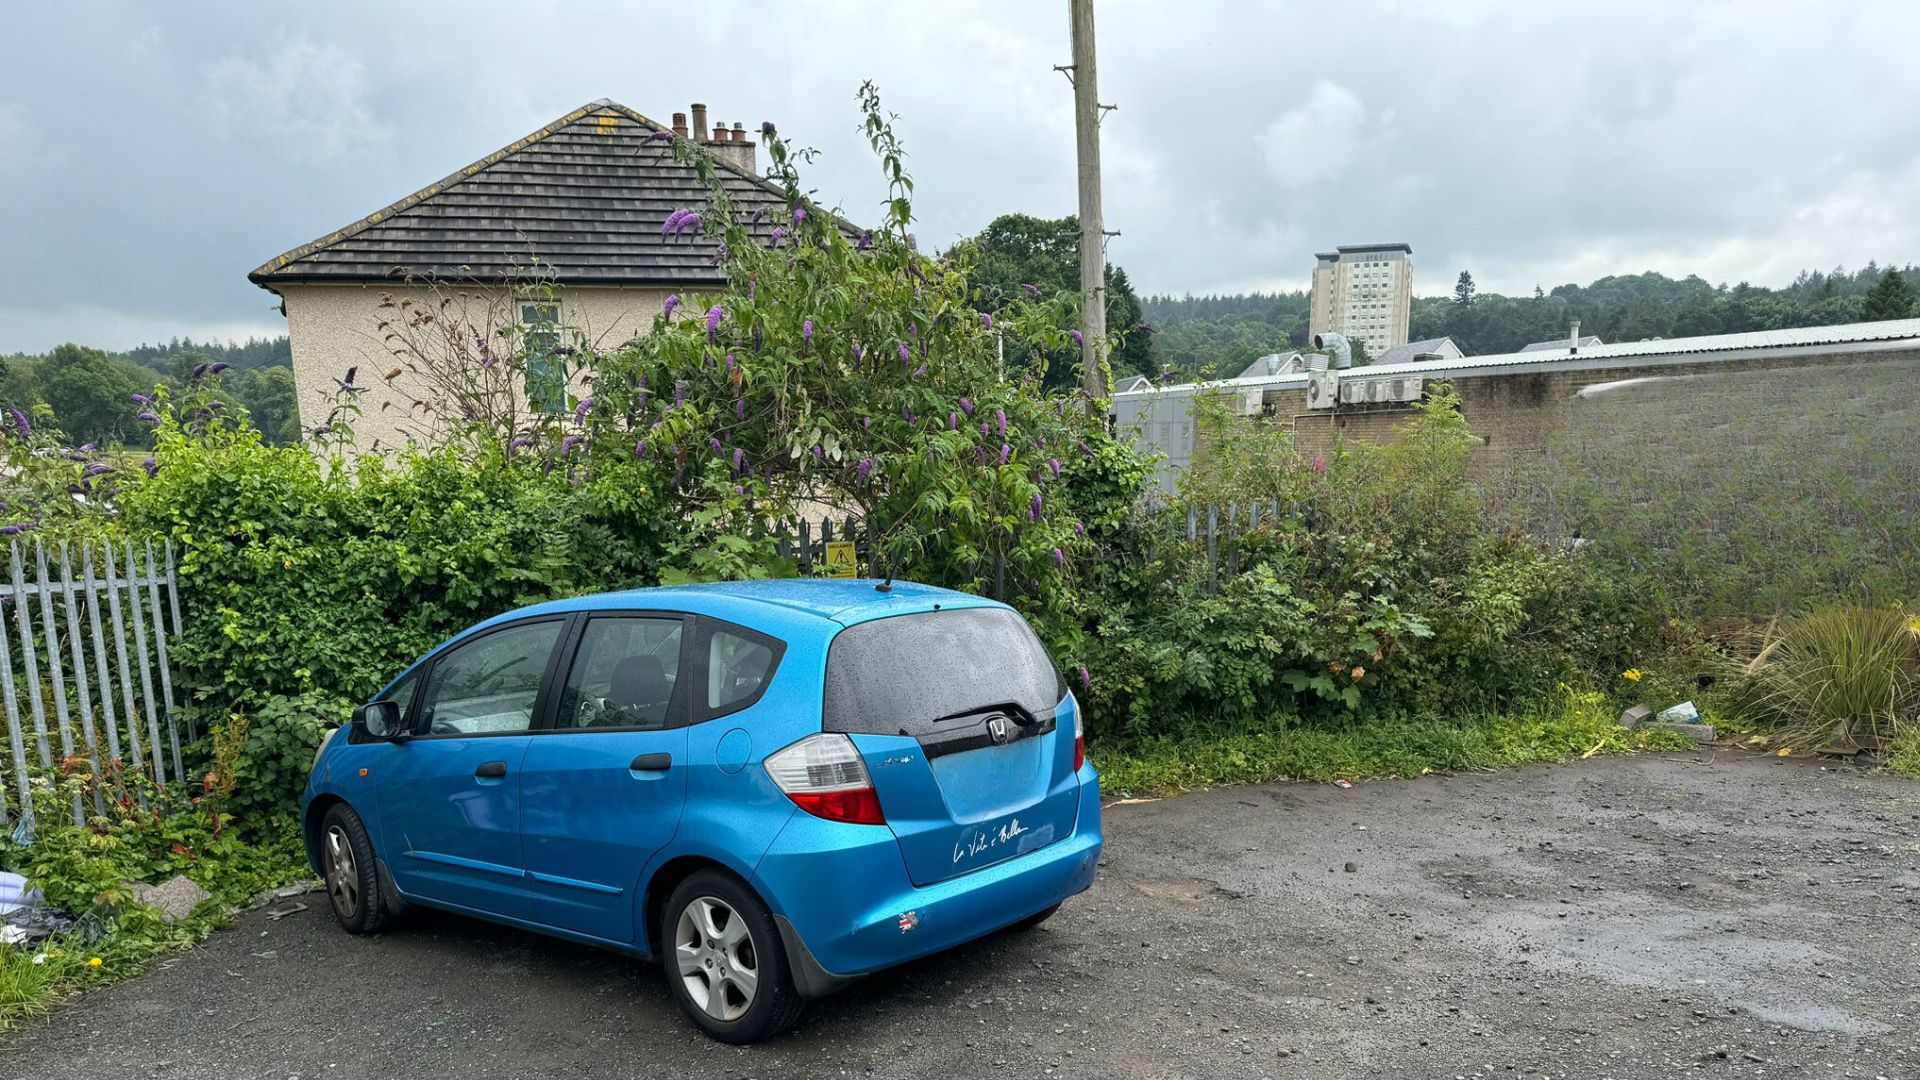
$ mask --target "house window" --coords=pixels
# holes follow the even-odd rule
[[[525,364],[525,388],[530,407],[537,413],[551,415],[565,412],[567,407],[567,365],[562,354],[558,303],[530,302],[520,305],[520,322],[522,327]]]

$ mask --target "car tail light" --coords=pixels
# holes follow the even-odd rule
[[[843,734],[826,733],[809,736],[767,757],[764,767],[775,784],[801,809],[823,819],[858,824],[885,825],[885,817],[862,759],[849,738]]]
[[[1076,774],[1086,762],[1086,754],[1084,728],[1081,712],[1076,699],[1074,714],[1074,734],[1075,738],[1074,757],[1074,770]]]

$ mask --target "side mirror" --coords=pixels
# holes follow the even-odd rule
[[[411,733],[403,729],[401,710],[398,703],[390,700],[370,702],[354,709],[352,727],[367,738],[378,741],[404,741]]]

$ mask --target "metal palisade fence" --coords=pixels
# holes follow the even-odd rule
[[[131,767],[162,786],[184,778],[180,725],[177,720],[167,643],[180,635],[181,620],[172,546],[128,541],[49,545],[13,542],[8,549],[8,576],[0,582],[0,679],[11,764],[0,790],[0,824],[33,820],[32,771],[85,768],[98,778]],[[76,824],[83,822],[85,807],[76,795],[70,808]],[[99,810],[101,784],[94,784],[92,797]]]

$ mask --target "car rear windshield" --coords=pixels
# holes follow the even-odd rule
[[[920,736],[935,732],[938,721],[997,706],[1016,705],[1036,717],[1050,716],[1065,696],[1065,688],[1043,645],[1019,614],[1001,608],[964,608],[890,617],[858,624],[838,633],[830,648],[825,678],[824,727],[831,732]]]

